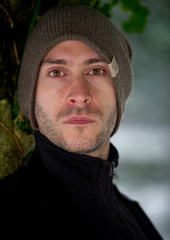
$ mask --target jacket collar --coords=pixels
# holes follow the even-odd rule
[[[99,158],[92,157],[68,152],[56,146],[45,137],[38,131],[35,131],[36,149],[39,153],[43,163],[52,175],[54,175],[58,182],[65,188],[69,191],[80,194],[90,195],[94,197],[99,194],[98,187],[99,182],[101,182],[101,177],[103,184],[108,181],[111,182],[114,175],[114,169],[118,164],[118,153],[115,147],[111,143],[110,150],[109,154],[108,161],[105,161]]]

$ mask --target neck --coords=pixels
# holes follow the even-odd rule
[[[110,140],[109,140],[106,142],[101,146],[97,149],[93,151],[88,153],[84,153],[85,155],[93,157],[99,158],[103,160],[108,160],[109,153],[110,149]]]

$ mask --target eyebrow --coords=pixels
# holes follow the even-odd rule
[[[91,64],[100,62],[104,62],[107,63],[106,60],[102,59],[98,58],[100,59],[96,58],[91,58],[93,59],[89,59],[84,62],[84,63],[88,65]]]
[[[47,60],[43,60],[42,63],[43,64],[55,64],[68,65],[68,61],[65,59],[45,59]],[[107,61],[103,59],[97,58],[93,58],[91,59],[85,60],[83,63],[87,65],[89,65],[95,63],[103,62],[107,63]]]

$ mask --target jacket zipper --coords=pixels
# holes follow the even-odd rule
[[[112,177],[114,176],[115,170],[116,165],[114,161],[112,161],[111,164],[109,175]]]
[[[111,211],[110,204],[107,198],[103,192],[103,191],[101,188],[101,193],[104,201],[105,203],[105,208],[107,209],[109,216],[110,214],[112,215]],[[116,165],[114,161],[112,161],[111,164],[109,174],[109,176],[113,177],[115,172],[115,167]],[[131,235],[132,239],[136,239],[136,235],[131,227],[129,226],[130,227],[129,230],[126,226],[126,232]],[[123,218],[121,218],[121,219],[123,223],[124,221],[125,227],[127,223],[125,222]],[[121,211],[120,208],[118,211],[122,212]]]

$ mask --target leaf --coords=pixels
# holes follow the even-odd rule
[[[114,6],[110,3],[106,3],[102,5],[99,4],[99,1],[98,4],[96,4],[95,8],[99,11],[103,13],[106,17],[111,18],[111,14],[112,6]]]
[[[16,119],[15,120],[17,127],[19,127],[22,131],[24,133],[28,135],[32,134],[33,132],[33,131],[30,124],[29,120],[27,119],[20,113]]]
[[[114,5],[118,4],[119,0],[112,0],[112,5]]]
[[[126,0],[120,0],[122,5],[122,9],[128,14],[130,14],[129,19],[126,21],[122,23],[122,27],[125,32],[130,33],[135,32],[139,33],[143,32],[147,22],[147,18],[149,14],[149,12],[147,8],[141,5],[142,4],[138,1],[140,0],[130,0],[132,1]]]
[[[132,13],[128,20],[122,23],[122,28],[128,33],[136,32],[139,33],[143,32],[145,28],[147,22],[147,18],[149,13],[147,8],[143,7],[140,7],[136,12]]]
[[[121,0],[122,6],[123,9],[127,11],[133,11],[134,12],[140,8],[140,2],[137,0]]]

